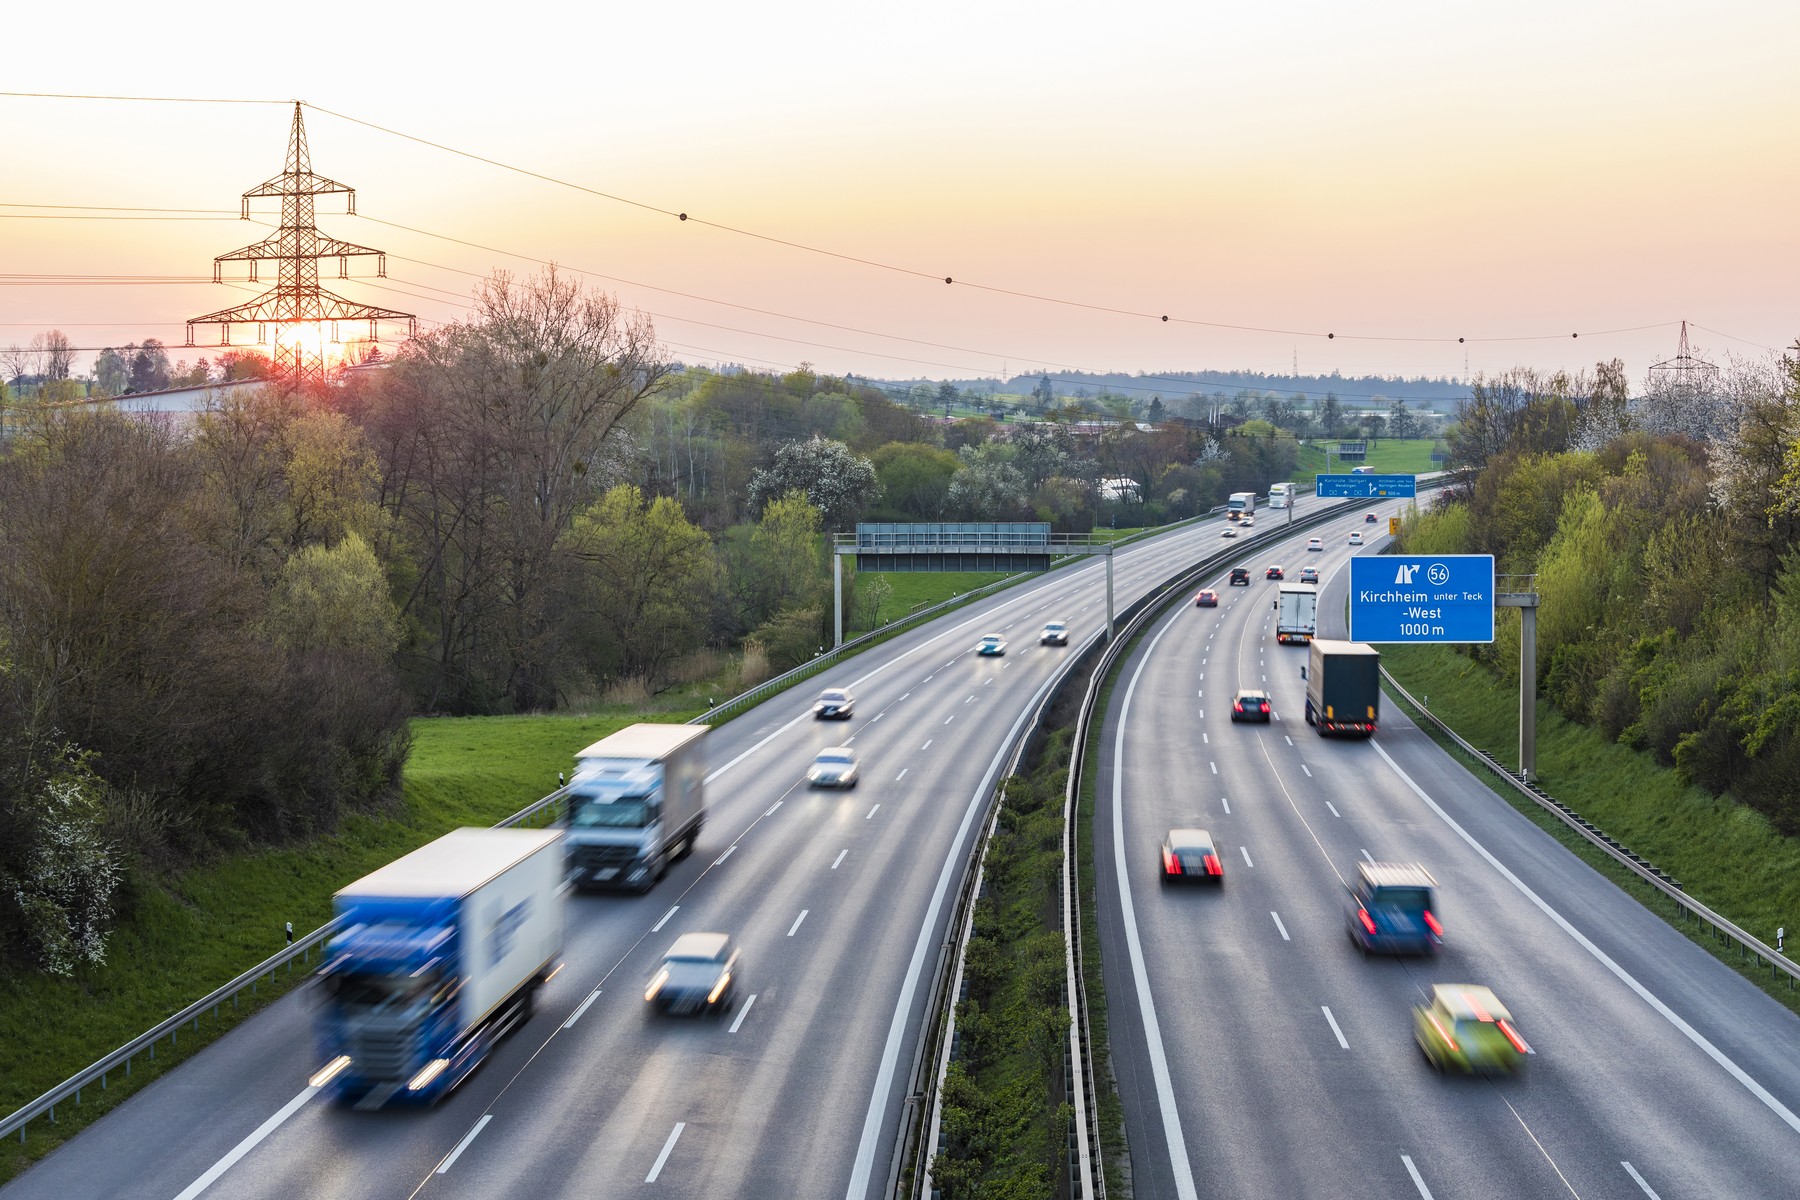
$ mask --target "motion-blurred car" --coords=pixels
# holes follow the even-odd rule
[[[1240,528],[1251,528],[1254,524],[1254,518],[1247,514],[1240,519],[1239,524]]]
[[[827,689],[821,693],[813,708],[816,719],[849,719],[853,716],[854,700],[850,693],[842,689]]]
[[[1514,1073],[1522,1067],[1525,1056],[1534,1053],[1512,1024],[1512,1015],[1488,987],[1470,984],[1434,984],[1429,1004],[1414,1007],[1415,1038],[1429,1062],[1440,1071],[1454,1070],[1469,1073]]]
[[[1161,843],[1161,878],[1164,883],[1195,882],[1222,885],[1223,877],[1222,863],[1208,831],[1201,829],[1179,828],[1170,830]]]
[[[1230,586],[1244,585],[1248,586],[1250,582],[1249,568],[1245,567],[1236,567],[1231,570],[1228,582]]]
[[[1040,636],[1040,645],[1050,645],[1067,646],[1069,641],[1069,633],[1067,623],[1060,621],[1047,622]]]
[[[1194,603],[1196,607],[1216,607],[1218,603],[1218,593],[1211,589],[1202,589],[1196,594]]]
[[[1231,717],[1232,722],[1245,721],[1270,722],[1272,712],[1270,700],[1266,693],[1256,690],[1239,690],[1234,696]]]
[[[1284,579],[1284,568],[1280,565],[1269,565],[1265,571],[1265,578],[1271,580],[1280,580]]]
[[[1416,864],[1361,862],[1352,890],[1347,920],[1349,938],[1365,953],[1434,954],[1442,944],[1443,927],[1434,913],[1436,880],[1425,868]]]
[[[1006,653],[1006,642],[999,634],[991,634],[983,637],[977,647],[976,652],[978,656],[1000,656]]]
[[[1376,513],[1371,512],[1366,514],[1364,519],[1365,523],[1375,523],[1378,521],[1378,517]]]
[[[1310,552],[1322,552],[1324,548],[1322,539],[1318,538],[1312,538],[1308,540],[1306,549]]]
[[[819,752],[807,772],[807,778],[810,786],[816,788],[856,788],[859,776],[859,768],[854,750],[846,746],[826,749]]]
[[[1308,566],[1301,569],[1298,578],[1298,582],[1305,583],[1317,584],[1319,580],[1319,574],[1316,568]]]
[[[1361,546],[1365,544],[1363,536],[1360,531],[1354,531],[1349,535],[1348,542],[1349,546]]]
[[[678,937],[665,955],[663,962],[645,991],[645,1000],[656,1010],[672,1014],[725,1011],[734,1004],[738,955],[728,935],[721,933],[688,933]]]
[[[1228,525],[1221,530],[1221,538],[1234,538],[1238,535],[1235,527]]]

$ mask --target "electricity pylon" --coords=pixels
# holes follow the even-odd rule
[[[257,263],[271,260],[279,263],[276,286],[250,302],[188,320],[188,345],[193,346],[195,325],[220,325],[220,345],[229,345],[233,325],[256,324],[258,343],[266,343],[271,325],[275,330],[272,360],[281,377],[297,385],[321,385],[325,379],[324,341],[339,342],[337,322],[368,320],[370,340],[378,341],[379,322],[406,320],[409,337],[416,333],[416,316],[347,300],[319,286],[319,261],[336,257],[341,278],[348,278],[349,258],[375,256],[380,277],[386,277],[384,252],[323,235],[315,225],[315,196],[344,193],[350,215],[355,213],[355,189],[312,172],[300,103],[296,101],[284,172],[242,195],[242,219],[249,220],[251,199],[280,196],[282,204],[281,226],[275,235],[214,259],[214,282],[223,282],[222,263],[248,261],[250,282],[258,279]]]

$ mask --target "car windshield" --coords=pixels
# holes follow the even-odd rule
[[[983,643],[989,645],[997,644],[1002,640],[997,636],[991,635],[983,638]]]
[[[1046,625],[1046,630],[1058,632],[1063,631],[1066,627],[1062,622],[1053,622]]]
[[[823,702],[834,703],[840,703],[848,699],[847,693],[840,691],[826,691],[821,694],[820,699]]]
[[[854,761],[854,755],[848,751],[827,751],[818,754],[815,761],[822,765],[846,765]]]
[[[574,828],[641,828],[648,824],[654,807],[646,796],[630,796],[607,801],[589,797],[576,796],[571,798],[570,825]]]

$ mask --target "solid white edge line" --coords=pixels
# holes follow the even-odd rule
[[[675,914],[679,909],[681,905],[675,905],[668,910],[659,921],[654,924],[651,929],[652,933],[659,932],[664,926]]]
[[[808,914],[809,910],[803,909],[791,927],[787,934],[788,937],[793,937]]]
[[[601,993],[601,989],[597,987],[591,992],[562,1025],[563,1030],[571,1028],[585,1013]]]
[[[908,967],[889,1027],[846,1194],[847,1200],[866,1200],[881,1135],[882,1119],[897,1067],[908,1018],[928,954],[936,945],[934,933],[948,890],[961,858],[956,850],[964,844],[982,798],[992,786],[1011,745],[1042,696],[1059,677],[1055,674],[1045,681],[1018,716],[968,803],[940,873]]]
[[[1418,1190],[1423,1200],[1433,1200],[1433,1196],[1410,1157],[1406,1155],[1401,1155],[1401,1159],[1407,1171]]]
[[[492,1119],[492,1114],[483,1114],[475,1124],[455,1147],[436,1168],[434,1173],[441,1175],[447,1173],[467,1148]]]
[[[1321,1006],[1324,1015],[1342,1049],[1348,1050],[1349,1046],[1346,1039],[1328,1006]]]
[[[1454,832],[1492,866],[1528,900],[1560,927],[1599,962],[1743,1086],[1794,1131],[1800,1132],[1800,1119],[1746,1072],[1644,986],[1539,896],[1471,835],[1429,796],[1395,761],[1378,742],[1373,747],[1401,780]]]
[[[685,1126],[685,1122],[677,1122],[662,1148],[645,1180],[646,1183],[653,1183],[657,1179]]]
[[[735,852],[738,844],[734,843],[728,847],[727,850],[714,861],[713,866],[719,866]]]
[[[739,1010],[737,1015],[728,1029],[728,1033],[735,1034],[739,1029],[758,995],[750,993]]]
[[[1154,657],[1156,647],[1175,622],[1167,621],[1140,654],[1123,699],[1115,739],[1112,788],[1112,834],[1114,842],[1115,873],[1134,986],[1144,1030],[1178,1200],[1197,1200],[1197,1193],[1173,1090],[1171,1073],[1152,994],[1132,898],[1123,827],[1123,770],[1125,733],[1136,686],[1147,663]]]
[[[1650,1200],[1662,1200],[1659,1196],[1636,1169],[1627,1161],[1621,1161],[1621,1165]]]
[[[194,1200],[222,1175],[272,1133],[321,1089],[310,1086],[304,1089],[284,1106],[234,1146],[231,1150],[177,1196],[175,1200]]]
[[[1276,925],[1281,936],[1284,941],[1292,941],[1277,911],[1271,910],[1271,915]]]

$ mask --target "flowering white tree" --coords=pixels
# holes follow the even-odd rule
[[[88,793],[89,782],[64,775],[45,784],[39,798],[35,840],[6,884],[18,909],[29,948],[45,971],[67,977],[81,964],[98,965],[104,962],[112,898],[122,875],[114,850],[99,833],[100,807]]]
[[[772,466],[757,471],[750,481],[750,497],[755,510],[760,512],[765,505],[796,490],[804,492],[808,502],[821,511],[826,530],[844,530],[879,498],[880,488],[873,463],[853,453],[844,443],[814,435],[811,439],[789,442],[778,449]]]

